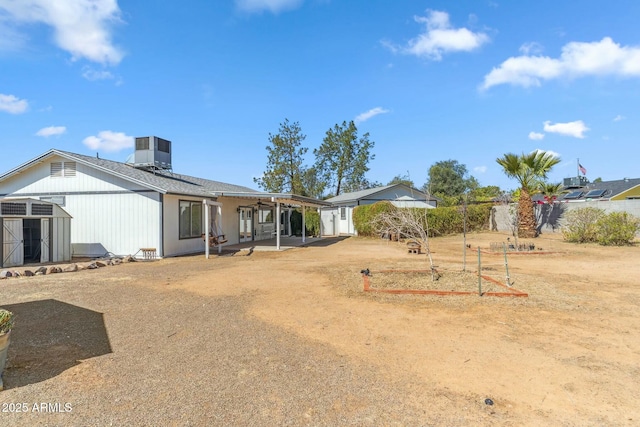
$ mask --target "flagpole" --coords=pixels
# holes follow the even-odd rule
[[[577,158],[577,173],[578,183],[580,183],[580,167],[579,158]]]

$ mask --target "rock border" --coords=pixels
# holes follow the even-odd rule
[[[68,264],[58,265],[41,266],[34,270],[29,268],[23,269],[0,269],[0,280],[5,279],[12,278],[29,277],[47,275],[59,273],[64,273],[96,269],[111,266],[119,265],[123,263],[136,262],[140,261],[134,257],[130,255],[123,257],[117,257],[99,258],[84,262],[77,262]]]

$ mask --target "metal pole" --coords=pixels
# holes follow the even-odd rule
[[[481,283],[481,253],[479,245],[478,248],[478,288],[479,296],[482,296]]]
[[[509,273],[508,266],[507,251],[506,244],[503,243],[504,257],[506,273],[506,282],[508,286],[511,286]]]
[[[276,203],[276,213],[275,217],[276,221],[276,247],[279,252],[280,248],[280,242],[281,244],[280,238],[280,234],[281,230],[280,225],[280,210],[281,212],[280,203],[279,199]]]
[[[463,272],[466,272],[466,199],[463,203]]]
[[[306,233],[305,214],[305,205],[302,205],[302,243],[304,244],[306,241]]]

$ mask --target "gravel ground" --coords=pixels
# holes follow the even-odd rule
[[[474,416],[491,413],[479,405],[477,395],[466,399],[421,388],[409,378],[392,378],[363,364],[357,364],[330,348],[299,337],[248,316],[245,309],[254,297],[248,295],[209,297],[173,290],[154,290],[113,274],[118,269],[163,277],[162,267],[142,264],[51,276],[6,280],[1,283],[2,305],[18,313],[18,323],[13,332],[8,365],[4,375],[5,389],[0,395],[0,425],[5,426],[76,425],[81,426],[136,425],[416,425],[465,424],[464,407],[476,405]],[[450,405],[461,410],[450,412],[450,418],[443,419],[440,408]]]
[[[551,253],[509,257],[509,271],[516,288],[529,294],[529,298],[439,297],[432,295],[385,295],[364,292],[360,270],[410,269],[425,268],[426,258],[408,254],[404,244],[373,239],[347,239],[281,252],[230,254],[205,260],[202,255],[65,273],[0,280],[0,305],[17,313],[0,400],[0,426],[216,425],[409,426],[497,426],[633,426],[640,417],[640,398],[637,393],[640,320],[635,314],[640,301],[638,246],[618,248],[568,244],[551,235],[538,242]],[[460,271],[464,261],[461,235],[432,240],[434,261],[443,272]],[[506,275],[503,255],[482,254],[482,269],[495,279]],[[493,232],[468,235],[471,247],[485,247],[506,237]],[[467,267],[473,270],[474,258],[467,253]]]

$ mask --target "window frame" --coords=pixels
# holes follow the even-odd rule
[[[202,202],[190,200],[179,200],[178,207],[178,232],[179,240],[183,240],[201,238],[203,233],[203,215]],[[183,222],[183,207],[188,213],[188,224]],[[199,224],[196,225],[198,217],[194,223],[194,215],[199,215]],[[194,205],[198,207],[198,209],[193,209]],[[185,225],[189,230],[184,230]]]

